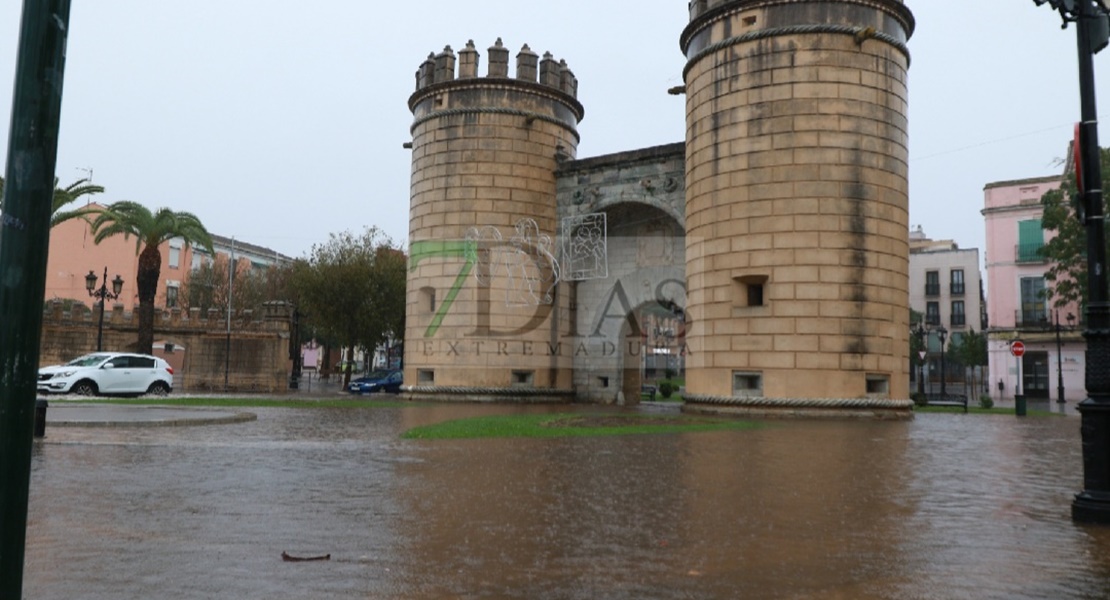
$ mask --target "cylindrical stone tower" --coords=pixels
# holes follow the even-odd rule
[[[687,102],[687,259],[688,307],[686,400],[690,409],[749,413],[801,409],[900,417],[909,415],[908,326],[907,70],[910,61],[906,43],[914,28],[913,16],[900,0],[696,0],[690,3],[690,24],[682,34]]]
[[[410,225],[411,252],[407,294],[404,378],[410,399],[566,401],[572,397],[571,347],[560,343],[560,330],[569,328],[569,299],[558,288],[557,250],[553,246],[556,229],[556,168],[559,161],[575,157],[583,108],[576,98],[577,80],[565,64],[546,54],[542,59],[525,45],[516,57],[515,76],[509,74],[509,52],[499,40],[489,50],[488,75],[479,77],[479,54],[471,41],[457,56],[449,47],[439,54],[432,53],[416,73],[417,90],[408,101],[415,118],[413,126]]]

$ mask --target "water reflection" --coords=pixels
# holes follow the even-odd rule
[[[25,595],[36,598],[268,598],[273,597],[360,598],[494,597],[539,598],[1107,598],[1110,592],[1110,528],[1083,528],[1070,522],[1070,501],[1081,481],[1077,419],[931,414],[906,423],[775,422],[763,430],[600,438],[409,441],[397,438],[408,427],[464,416],[564,408],[455,405],[361,410],[259,409],[257,422],[209,427],[52,431],[34,453]],[[282,550],[297,555],[332,553],[331,562],[282,563]]]

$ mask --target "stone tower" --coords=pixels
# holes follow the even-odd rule
[[[908,409],[908,240],[906,75],[910,60],[906,44],[914,28],[913,16],[900,0],[696,0],[690,3],[690,22],[680,38],[687,61],[684,74],[687,103],[686,185],[688,317],[687,406],[696,409],[762,413],[800,408],[900,415]]]
[[[488,51],[488,74],[479,76],[479,53],[471,42],[457,54],[449,47],[430,55],[416,72],[416,90],[408,102],[413,115],[410,232],[411,249],[406,312],[405,383],[414,399],[566,401],[572,396],[571,358],[559,345],[559,329],[568,323],[570,300],[559,293],[554,243],[556,228],[556,167],[560,161],[574,158],[578,142],[577,125],[584,113],[577,99],[577,80],[564,62],[545,54],[542,59],[525,45],[515,57],[515,74],[509,75],[509,51],[499,39]]]

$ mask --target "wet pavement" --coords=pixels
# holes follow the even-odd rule
[[[587,598],[1102,599],[1110,597],[1110,528],[1074,525],[1069,505],[1082,480],[1078,416],[1020,418],[1004,415],[921,414],[911,422],[774,422],[757,431],[591,438],[418,441],[398,437],[410,427],[462,417],[515,412],[596,411],[595,407],[432,406],[389,408],[249,408],[256,421],[188,427],[56,427],[34,446],[24,596],[37,599],[120,598]],[[329,561],[283,562],[282,552],[295,556],[332,555]]]
[[[254,420],[256,415],[248,411],[147,406],[70,404],[56,400],[48,406],[46,414],[46,428],[63,427],[125,427],[148,426],[187,426],[232,423]]]

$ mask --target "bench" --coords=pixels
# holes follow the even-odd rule
[[[965,414],[968,410],[968,406],[967,397],[962,395],[942,395],[938,393],[930,393],[926,395],[926,406],[953,407],[963,407]]]
[[[641,399],[645,398],[650,401],[655,401],[656,397],[656,394],[658,390],[656,386],[652,385],[641,385]]]

